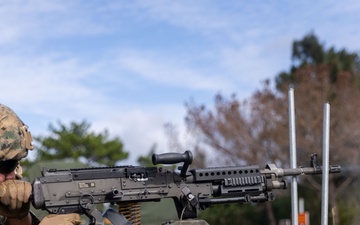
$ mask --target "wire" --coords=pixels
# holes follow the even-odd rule
[[[179,225],[181,225],[183,216],[186,208],[186,206],[184,206],[184,207],[181,214],[179,222]]]

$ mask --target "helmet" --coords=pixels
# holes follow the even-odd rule
[[[15,112],[8,107],[4,105],[0,104],[0,161],[11,160],[19,160],[27,156],[28,150],[32,150],[34,148],[32,144],[32,138],[31,133],[27,130],[28,128],[16,114]]]

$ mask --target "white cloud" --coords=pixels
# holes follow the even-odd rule
[[[77,3],[72,1],[37,1],[4,1],[3,0],[0,8],[0,13],[2,17],[0,21],[0,30],[2,35],[0,37],[0,44],[22,44],[23,41],[37,43],[37,45],[41,45],[40,40],[44,40],[51,38],[92,35],[102,34],[110,32],[109,26],[104,26],[101,22],[101,12],[90,6],[84,2]]]
[[[131,164],[136,164],[137,157],[140,155],[147,155],[153,144],[157,144],[157,151],[162,152],[169,151],[168,141],[165,132],[164,127],[165,123],[171,122],[179,126],[183,130],[183,118],[185,111],[184,107],[177,105],[167,104],[169,105],[155,105],[150,106],[131,108],[126,109],[127,106],[114,106],[108,105],[104,108],[98,109],[97,113],[93,115],[94,119],[93,128],[101,132],[104,128],[108,128],[110,134],[118,136],[124,141],[125,149],[130,152],[130,158],[126,161]]]
[[[3,85],[0,91],[2,99],[6,99],[15,103],[24,101],[26,97],[26,103],[31,104],[46,103],[63,104],[67,102],[78,101],[88,98],[93,95],[92,90],[80,84],[82,79],[86,79],[87,76],[97,70],[95,65],[84,67],[80,66],[76,60],[70,58],[62,60],[57,60],[53,58],[44,56],[45,57],[19,56],[2,55],[4,56],[0,56],[0,76],[2,77],[1,82],[7,85]]]
[[[121,104],[115,103],[100,90],[85,85],[83,81],[89,79],[99,79],[107,74],[102,74],[100,69],[104,67],[100,62],[96,65],[84,65],[75,59],[51,56],[31,57],[14,56],[0,57],[1,84],[5,84],[0,90],[0,101],[15,109],[25,108],[26,112],[21,111],[21,115],[35,115],[48,122],[38,124],[33,121],[24,121],[29,125],[34,135],[45,135],[48,123],[56,124],[56,120],[60,120],[66,124],[73,121],[79,122],[84,119],[88,120],[92,125],[93,129],[100,132],[107,128],[112,136],[118,136],[124,141],[126,150],[132,151],[129,163],[134,164],[138,155],[146,155],[152,144],[156,143],[160,151],[167,151],[167,142],[164,132],[164,124],[168,122],[175,122],[181,126],[184,113],[184,109],[182,105],[151,104],[139,105],[129,99]],[[100,76],[95,78],[91,76]]]
[[[152,54],[149,55],[143,52],[136,53],[134,52],[127,52],[126,54],[118,59],[122,66],[139,76],[143,77],[153,82],[156,82],[162,84],[196,90],[205,90],[218,91],[224,89],[233,89],[234,85],[226,77],[220,76],[217,74],[206,74],[198,68],[200,72],[195,69],[183,64],[184,62],[179,58],[176,63],[175,57],[172,59],[164,57],[164,55]]]
[[[211,98],[219,91],[226,94],[236,92],[242,97],[248,95],[259,85],[261,80],[275,75],[282,70],[289,69],[291,46],[292,39],[298,39],[313,29],[321,40],[331,45],[344,46],[352,50],[360,49],[358,24],[360,4],[355,1],[320,3],[309,1],[298,3],[279,3],[275,1],[257,3],[241,1],[225,1],[221,2],[207,1],[109,1],[39,1],[8,0],[1,3],[0,38],[0,101],[20,110],[27,118],[44,119],[38,124],[31,124],[31,128],[40,134],[47,128],[44,124],[60,119],[65,122],[75,120],[88,119],[98,131],[108,128],[111,134],[119,136],[125,143],[126,148],[139,154],[145,154],[154,142],[159,143],[159,150],[167,150],[163,127],[165,122],[174,122],[183,128],[184,106],[170,101],[172,92],[159,93],[168,99],[155,99],[145,96],[143,101],[133,100],[142,95],[147,95],[140,91],[148,87],[153,92],[163,89],[169,90],[173,87],[183,91],[182,95],[187,97],[205,95]],[[166,44],[179,33],[181,37],[175,44]],[[162,40],[157,39],[152,33],[161,32]],[[134,91],[125,98],[121,94],[130,90]]]

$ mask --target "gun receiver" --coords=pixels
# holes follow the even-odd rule
[[[184,163],[179,172],[170,166],[152,167],[124,166],[106,167],[84,168],[64,170],[51,169],[42,171],[42,176],[35,179],[33,183],[33,194],[32,203],[34,208],[48,211],[49,213],[58,214],[75,213],[84,214],[90,218],[88,225],[102,224],[102,215],[94,206],[101,203],[123,204],[131,202],[159,201],[164,198],[173,198],[179,218],[185,219],[190,218],[196,218],[198,210],[202,210],[213,204],[262,202],[274,200],[273,189],[286,189],[286,182],[281,178],[285,176],[294,176],[306,174],[321,174],[321,167],[316,164],[316,155],[312,155],[311,162],[311,167],[305,167],[294,169],[284,169],[278,168],[273,164],[268,164],[262,171],[257,165],[247,166],[236,166],[195,169],[187,170],[193,159],[191,151],[187,151],[183,154],[169,153],[158,155],[154,154],[152,160],[154,164],[167,164]],[[340,173],[341,166],[330,166],[330,173]]]

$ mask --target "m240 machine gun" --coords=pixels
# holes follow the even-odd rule
[[[152,158],[153,164],[171,164],[184,163],[177,171],[173,166],[146,167],[132,166],[98,167],[63,170],[51,169],[42,171],[42,176],[36,178],[33,183],[33,192],[32,203],[34,208],[45,210],[53,214],[79,213],[89,218],[89,225],[102,225],[104,217],[108,218],[112,224],[140,224],[135,220],[110,210],[102,214],[96,209],[95,204],[109,203],[118,205],[152,201],[160,201],[165,198],[173,198],[179,219],[183,220],[197,217],[197,212],[215,204],[263,202],[274,200],[273,189],[286,189],[285,176],[290,176],[322,174],[322,167],[316,164],[316,154],[312,154],[310,166],[292,169],[284,169],[278,168],[273,164],[268,164],[264,169],[260,169],[258,165],[217,167],[196,169],[188,169],[193,159],[191,151],[187,151],[182,154],[176,153],[154,154]],[[329,173],[338,173],[342,170],[340,166],[329,165]]]

